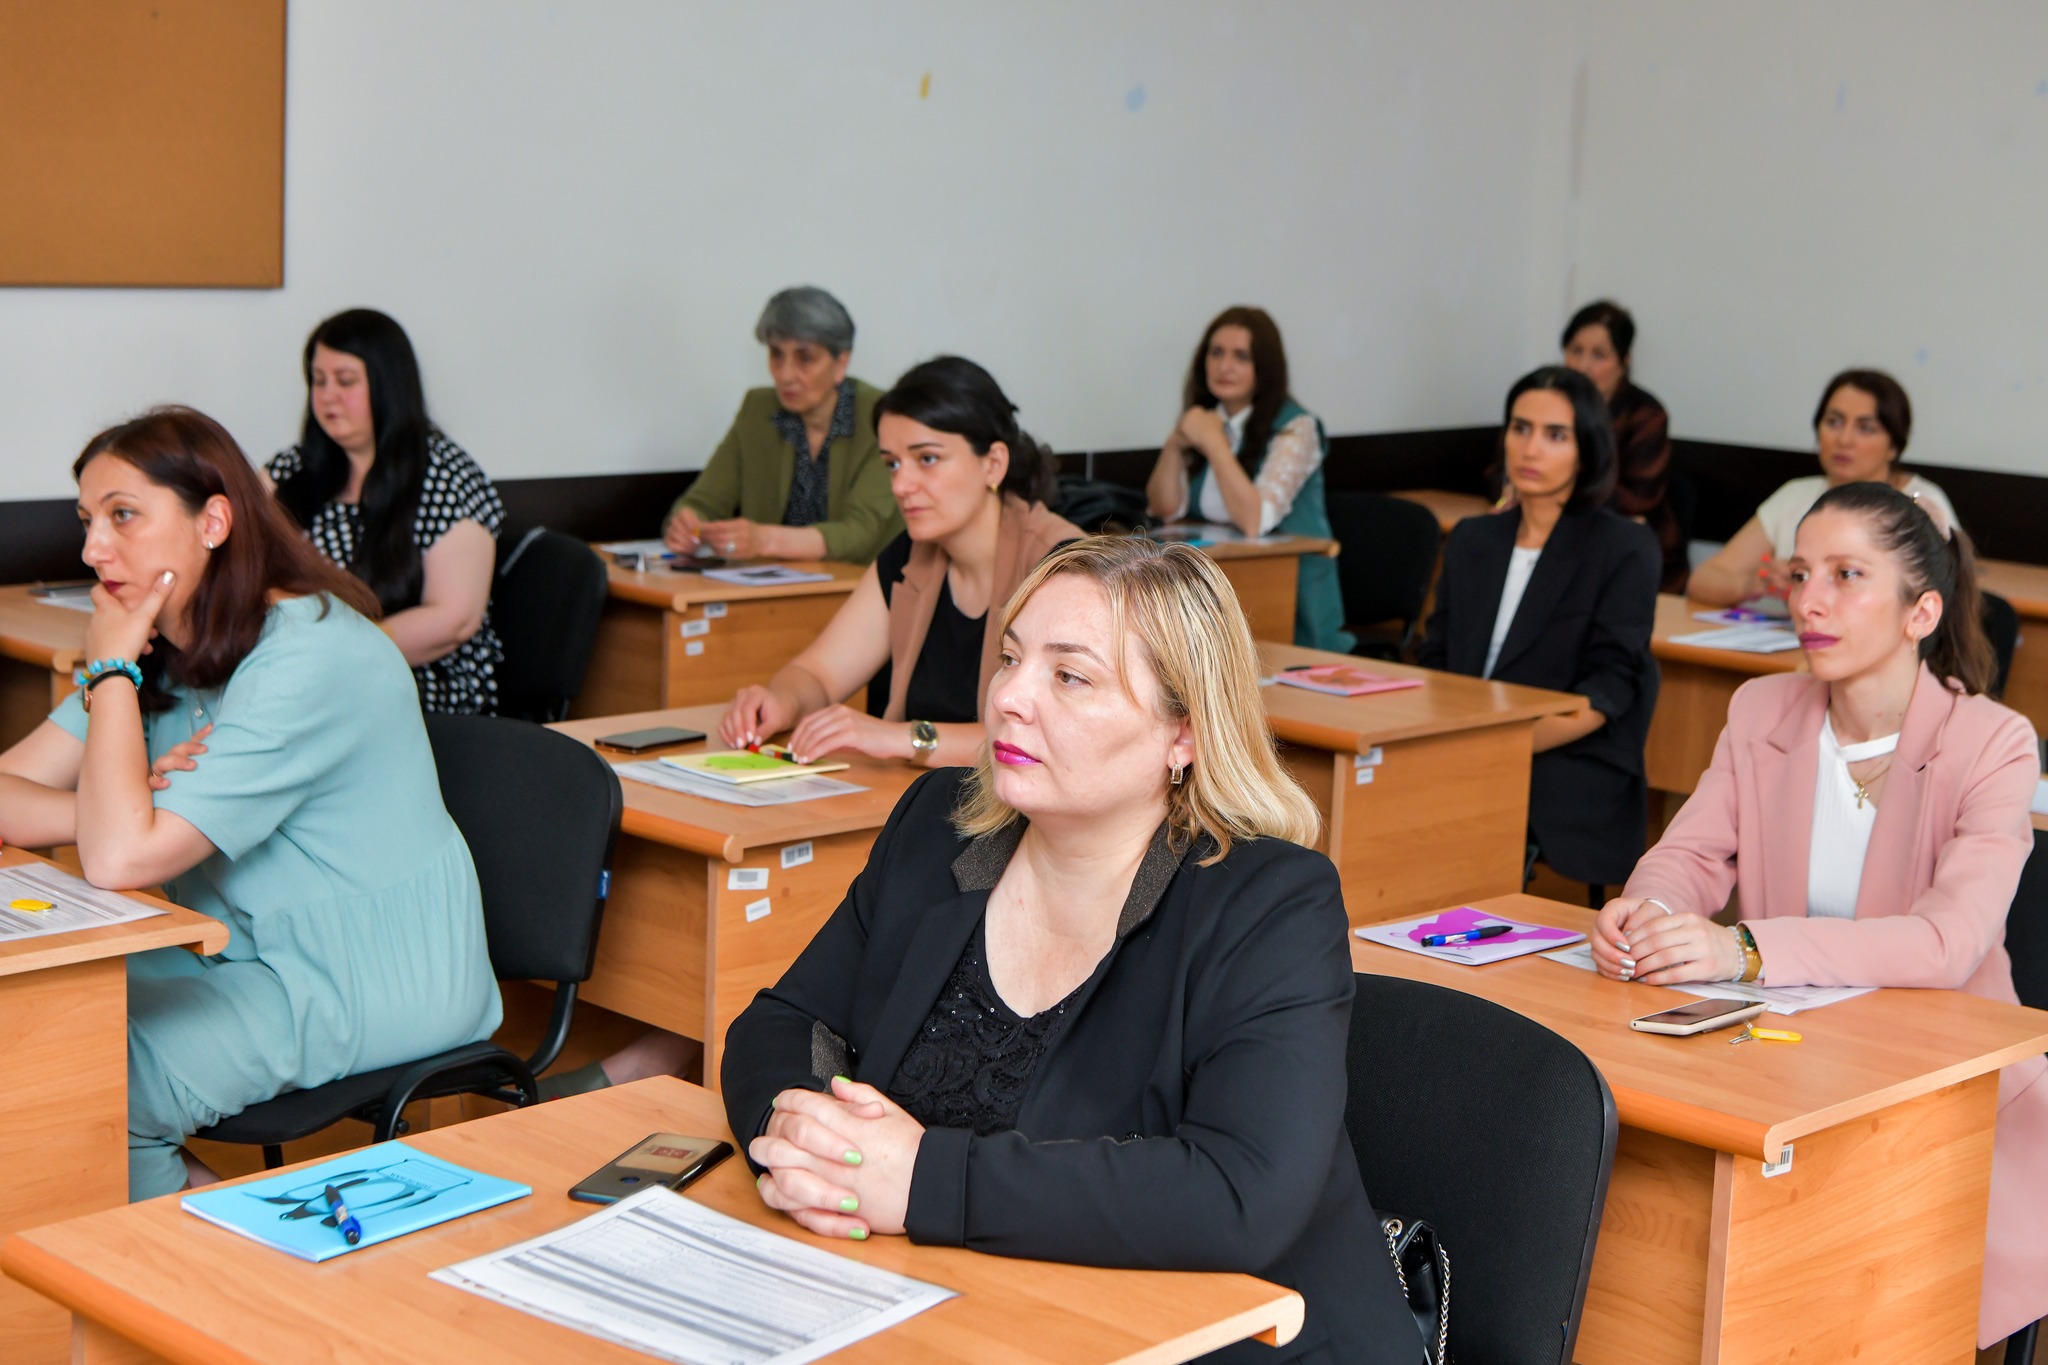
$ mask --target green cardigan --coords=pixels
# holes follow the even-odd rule
[[[730,428],[699,475],[669,514],[687,506],[705,520],[722,520],[738,515],[760,524],[783,524],[793,478],[795,451],[773,424],[780,403],[772,386],[748,391]],[[866,565],[904,529],[874,431],[873,412],[881,391],[855,379],[854,434],[833,440],[829,449],[827,519],[814,524],[825,541],[825,559]]]

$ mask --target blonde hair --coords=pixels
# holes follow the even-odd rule
[[[1084,578],[1101,588],[1110,606],[1113,636],[1142,648],[1158,679],[1162,715],[1189,722],[1196,752],[1181,784],[1167,786],[1168,824],[1177,847],[1205,834],[1218,848],[1205,864],[1220,860],[1238,839],[1275,838],[1312,846],[1320,830],[1320,811],[1280,763],[1267,724],[1259,689],[1257,652],[1234,590],[1210,557],[1191,547],[1128,536],[1097,536],[1067,543],[1050,552],[1016,590],[1003,611],[1002,628],[1007,631],[1031,596],[1047,581],[1062,574]],[[959,833],[973,838],[1003,829],[1021,817],[995,794],[990,753],[985,746],[953,818]],[[1119,681],[1130,691],[1119,656]]]

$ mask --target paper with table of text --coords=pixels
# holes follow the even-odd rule
[[[710,778],[654,760],[614,764],[618,776],[727,804],[755,807],[772,806],[863,792],[869,788],[824,776],[799,776],[772,782],[737,785]]]
[[[684,1365],[804,1365],[866,1338],[956,1295],[954,1291],[908,1278],[757,1228],[659,1187],[643,1191],[579,1222],[509,1248],[435,1271],[432,1278],[569,1327]]]
[[[1764,986],[1752,983],[1731,983],[1689,982],[1662,988],[1702,997],[1765,1003],[1773,1014],[1790,1015],[1870,993],[1873,987]],[[1596,970],[1589,943],[1542,955],[1550,960],[1591,971]]]
[[[118,893],[103,891],[60,869],[35,863],[0,869],[0,940],[15,940],[108,926],[162,915],[165,911]]]

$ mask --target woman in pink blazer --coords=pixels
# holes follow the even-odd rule
[[[1711,767],[1667,831],[1599,916],[1592,952],[1604,975],[1662,985],[1755,979],[1767,984],[1949,988],[2016,1004],[2003,924],[2033,839],[2028,808],[2040,770],[2032,729],[2021,717],[1983,695],[1992,659],[1981,629],[1974,559],[1966,537],[1924,504],[1883,484],[1855,483],[1828,490],[1799,525],[1789,602],[1811,672],[1757,678],[1737,691]],[[1978,1343],[1986,1347],[2048,1313],[2048,1065],[2035,1056],[2002,1072]],[[1708,918],[1726,905],[1731,887],[1739,889],[1743,923],[1726,929]]]

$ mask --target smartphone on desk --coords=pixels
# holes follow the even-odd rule
[[[572,1188],[569,1193],[572,1200],[610,1204],[652,1186],[659,1185],[675,1190],[682,1189],[735,1153],[731,1144],[721,1140],[668,1133],[654,1133]]]
[[[1632,1020],[1629,1027],[1638,1031],[1680,1036],[1687,1036],[1743,1023],[1764,1013],[1768,1007],[1763,1003],[1734,1000],[1703,999]]]
[[[599,747],[632,753],[704,740],[705,732],[672,727],[656,727],[595,738],[593,742]]]

